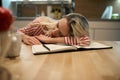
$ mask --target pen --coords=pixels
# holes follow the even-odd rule
[[[44,44],[42,44],[44,48],[45,48],[50,51],[50,49]]]

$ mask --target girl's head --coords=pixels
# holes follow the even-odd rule
[[[54,36],[58,37],[56,36],[73,36],[78,37],[86,35],[89,36],[89,26],[86,18],[83,16],[77,13],[71,13],[67,15],[66,15],[61,19],[59,20],[57,28],[55,28],[54,32],[53,30]]]
[[[89,36],[89,27],[87,19],[82,15],[77,13],[71,13],[63,17],[67,19],[69,27],[70,27],[69,30],[69,35],[72,36],[78,37],[86,35]]]

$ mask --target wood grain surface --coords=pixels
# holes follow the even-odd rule
[[[15,58],[16,59],[5,58],[4,60],[0,62],[2,66],[6,68],[10,72],[12,76],[12,80],[120,80],[120,53],[114,49],[114,47],[111,49],[93,50],[73,52],[61,53],[49,54],[37,55],[33,55],[31,51],[31,46],[29,46],[22,44],[21,53],[20,51],[20,56]]]

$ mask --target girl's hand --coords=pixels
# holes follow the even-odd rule
[[[34,37],[33,37],[26,35],[22,35],[22,39],[25,44],[30,45],[41,44],[41,42],[37,39]]]
[[[55,39],[44,35],[40,35],[35,37],[36,38],[42,42],[45,43],[55,43],[54,40]]]

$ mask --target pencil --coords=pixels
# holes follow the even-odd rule
[[[44,48],[45,48],[50,51],[50,49],[44,44],[42,44]]]

